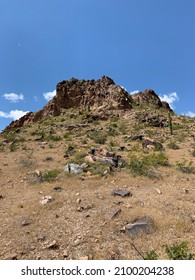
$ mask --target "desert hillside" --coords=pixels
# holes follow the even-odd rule
[[[12,123],[0,134],[0,237],[0,259],[140,259],[155,256],[159,259],[167,259],[172,246],[186,243],[187,259],[195,252],[195,139],[195,119],[182,116],[177,116],[166,102],[162,102],[154,91],[149,89],[134,95],[129,95],[125,89],[115,84],[113,80],[105,76],[100,79],[87,81],[74,79],[58,83],[56,88],[57,94],[40,112],[32,112]]]

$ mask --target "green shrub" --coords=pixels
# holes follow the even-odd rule
[[[181,172],[191,174],[189,173],[195,174],[195,167],[193,166],[192,165],[193,162],[191,161],[187,163],[186,160],[183,160],[183,162],[177,162],[176,164],[176,168],[181,171]]]
[[[61,137],[57,135],[49,134],[46,139],[49,141],[59,141],[63,139]]]
[[[165,248],[165,253],[167,254],[167,258],[170,260],[193,260],[195,255],[189,252],[188,243],[187,241],[183,241],[183,242],[169,246],[167,244],[162,246],[162,248]],[[145,254],[144,260],[156,260],[158,259],[158,255],[156,251],[154,250],[150,251]]]
[[[188,259],[192,260],[194,256],[193,254],[189,253],[188,244],[188,242],[186,241],[181,242],[183,243],[178,244],[174,244],[171,246],[166,245],[165,248],[166,248],[166,252],[168,256],[169,260],[184,260]]]
[[[102,131],[93,131],[89,133],[88,132],[88,137],[93,140],[94,140],[95,143],[100,144],[105,144],[105,143],[107,140],[107,133]]]
[[[45,173],[41,173],[40,177],[40,181],[43,182],[50,182],[54,181],[61,172],[61,171],[57,169],[52,169],[54,170],[50,170],[43,172]]]
[[[152,251],[147,252],[145,257],[144,260],[157,260],[158,259],[158,255],[155,250],[150,250]]]
[[[10,144],[12,145],[9,146],[10,150],[10,152],[12,152],[16,151],[18,147],[16,143],[14,142]]]
[[[141,175],[150,177],[154,176],[154,173],[152,172],[152,168],[159,166],[168,166],[169,164],[167,156],[163,153],[155,154],[154,152],[153,154],[145,156],[139,157],[135,155],[131,155],[130,163],[129,166],[130,172],[136,175]]]
[[[177,149],[179,149],[179,147],[176,143],[175,141],[170,141],[167,145],[168,148],[176,150]]]

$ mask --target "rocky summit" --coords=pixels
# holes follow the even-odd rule
[[[164,108],[170,110],[169,104],[161,101],[157,94],[152,90],[146,90],[137,94],[130,95],[123,87],[116,85],[111,78],[104,76],[100,79],[96,80],[80,80],[73,78],[58,83],[56,87],[56,94],[51,101],[39,111],[34,113],[30,112],[18,120],[12,122],[7,128],[8,129],[16,128],[34,122],[42,121],[51,117],[55,117],[65,113],[66,109],[75,108],[82,110],[92,111],[96,113],[100,118],[104,119],[119,113],[120,112],[130,111],[134,105],[151,105],[157,108]]]

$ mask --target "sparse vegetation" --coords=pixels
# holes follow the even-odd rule
[[[184,160],[181,162],[177,162],[176,164],[176,168],[181,171],[181,172],[191,174],[189,173],[194,174],[195,174],[195,166],[194,168],[193,163],[192,161],[186,162],[188,161]]]
[[[167,145],[168,148],[176,150],[177,149],[179,149],[179,147],[176,143],[175,141],[170,141]]]
[[[189,254],[188,242],[186,241],[184,241],[179,244],[174,244],[170,246],[167,245],[165,246],[167,255],[168,255],[169,260],[192,260],[194,258],[194,254],[190,253]]]
[[[187,241],[183,241],[183,242],[170,245],[163,245],[162,248],[165,248],[165,252],[169,260],[193,260],[195,255],[194,254],[189,252],[188,243]],[[159,259],[159,255],[158,254],[155,250],[151,250],[145,254],[145,260],[157,260]]]
[[[54,181],[61,172],[61,170],[57,169],[52,169],[54,170],[49,170],[44,172],[40,174],[40,182],[50,182]]]
[[[89,133],[88,132],[88,137],[93,140],[95,140],[93,141],[97,144],[105,144],[107,140],[107,133],[102,131],[93,131]]]
[[[164,153],[160,153],[158,154],[154,153],[149,155],[143,156],[136,156],[135,154],[131,155],[130,156],[130,161],[129,168],[131,173],[137,175],[141,175],[151,177],[155,177],[155,174],[152,169],[155,167],[160,166],[169,166],[169,162],[167,157]]]

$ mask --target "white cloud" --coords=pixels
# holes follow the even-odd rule
[[[8,113],[7,113],[0,111],[0,117],[5,118],[12,118],[13,120],[17,120],[29,112],[29,111],[24,112],[26,111],[16,110],[12,110]]]
[[[130,95],[135,94],[141,92],[138,90],[134,90],[136,91],[133,91],[129,93]]]
[[[15,103],[19,101],[24,99],[24,98],[23,94],[10,93],[6,93],[2,95],[4,96],[3,97],[7,100],[11,102]]]
[[[162,100],[160,101],[164,101],[168,102],[171,108],[174,108],[173,102],[174,103],[179,100],[179,97],[178,97],[176,92],[174,92],[169,94],[164,94],[163,96],[159,96],[159,98]]]
[[[195,113],[194,113],[190,111],[189,111],[185,113],[182,113],[182,115],[193,118],[194,116],[195,118]]]
[[[56,90],[51,91],[53,92],[49,92],[43,93],[43,96],[46,101],[50,101],[56,94]]]

